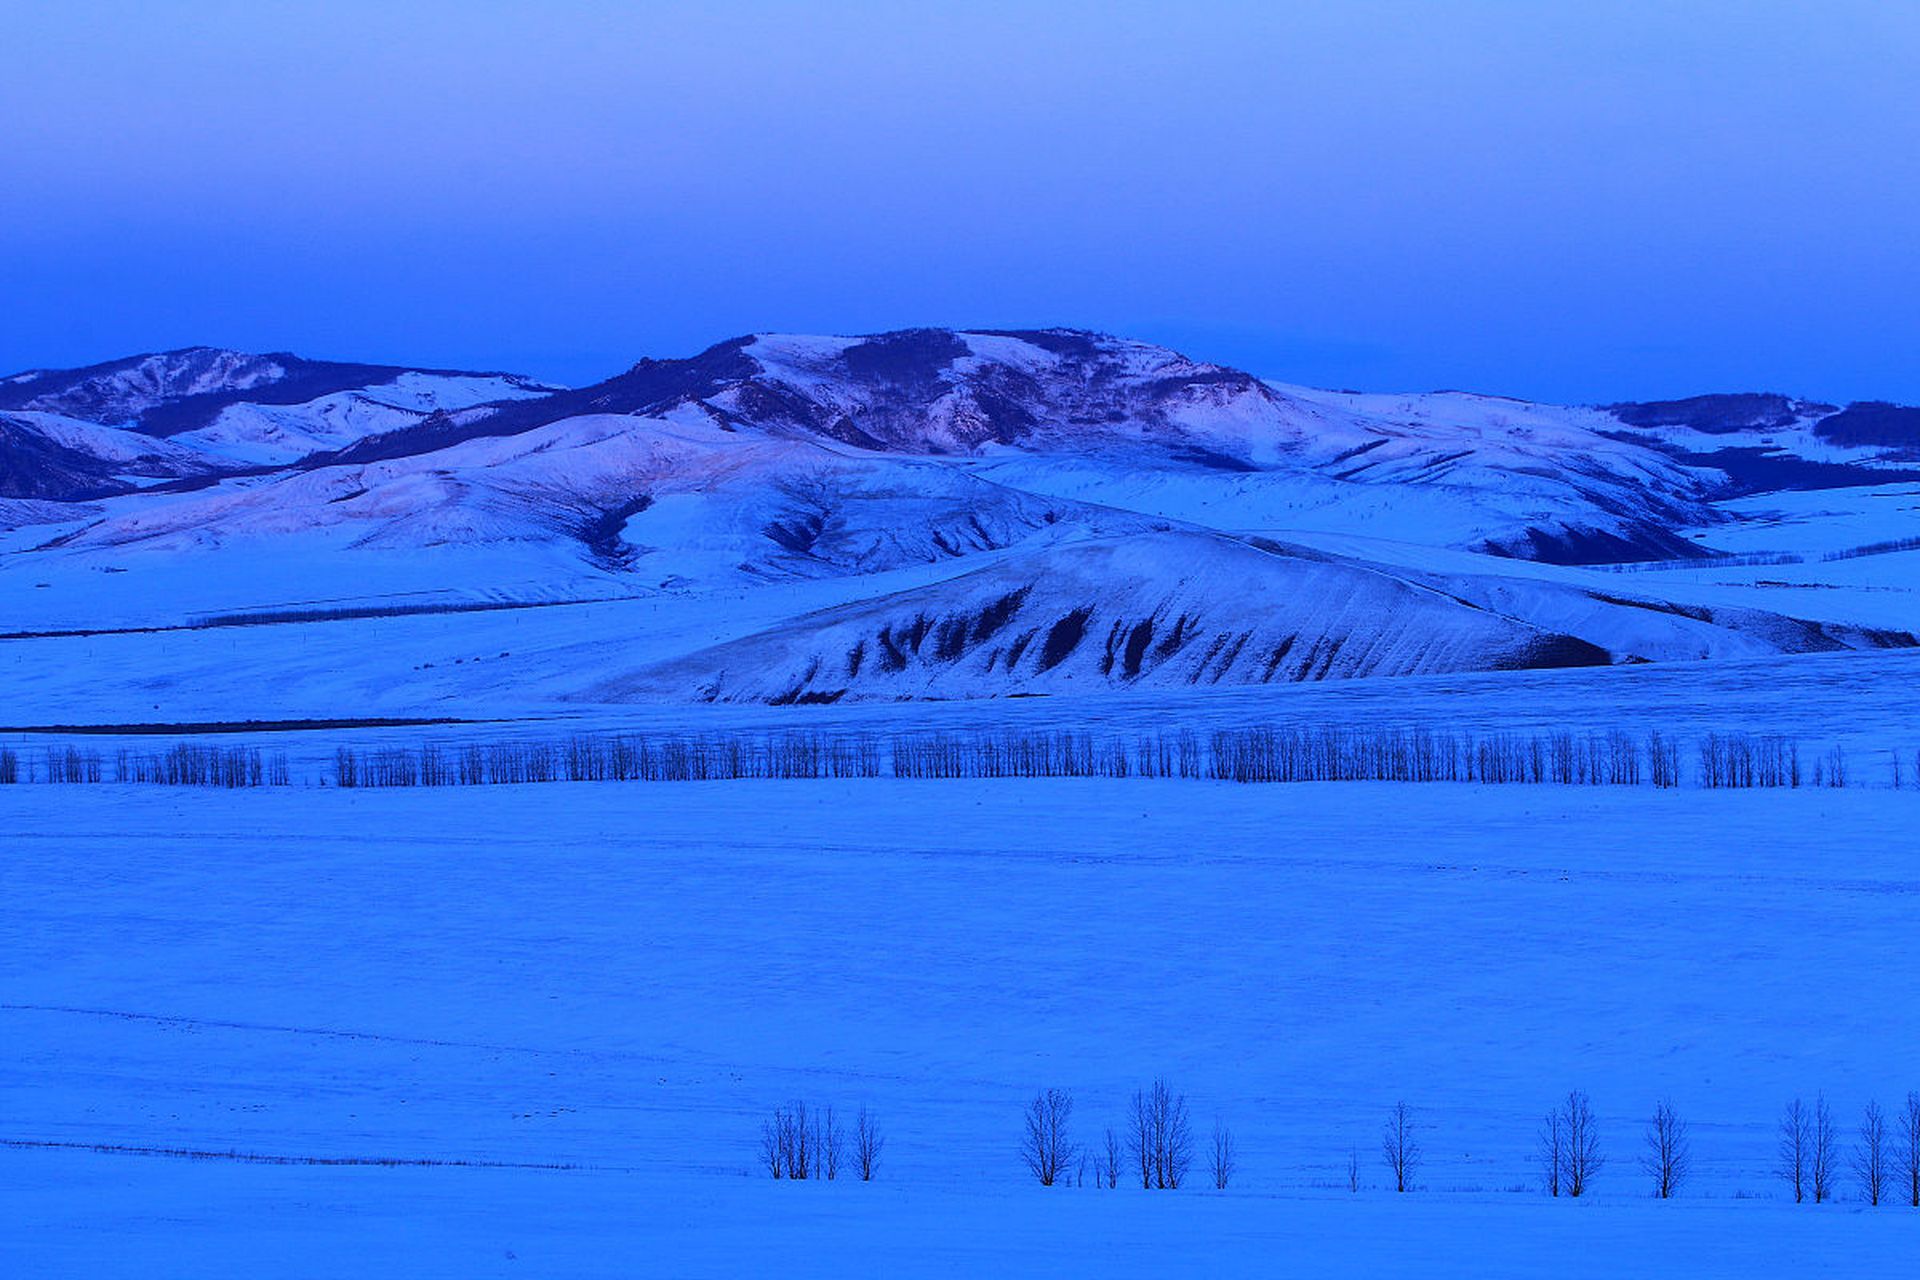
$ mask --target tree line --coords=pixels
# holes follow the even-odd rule
[[[1791,738],[1741,733],[1708,733],[1685,745],[1673,734],[1472,732],[1337,726],[1119,734],[1059,730],[878,734],[843,731],[635,735],[575,735],[563,740],[517,738],[496,741],[337,748],[318,783],[343,788],[452,787],[556,782],[829,779],[1181,778],[1248,783],[1364,781],[1730,789],[1844,788],[1867,780],[1838,747],[1809,755]],[[232,787],[292,785],[286,753],[182,742],[162,752],[103,754],[74,746],[48,747],[37,759],[0,748],[0,782],[135,782]],[[1888,753],[1886,780],[1898,790],[1920,775],[1920,758]]]
[[[1076,1127],[1074,1094],[1057,1086],[1038,1090],[1022,1111],[1014,1147],[1025,1175],[1041,1186],[1177,1190],[1189,1184],[1198,1155],[1207,1184],[1227,1191],[1241,1168],[1234,1132],[1217,1116],[1204,1140],[1197,1139],[1187,1098],[1161,1077],[1131,1094],[1116,1126],[1105,1125],[1086,1140]],[[1779,1122],[1775,1173],[1797,1203],[1827,1204],[1848,1181],[1870,1207],[1896,1202],[1920,1209],[1920,1092],[1911,1092],[1894,1116],[1870,1101],[1853,1133],[1846,1135],[1822,1094],[1810,1106],[1798,1097],[1784,1106]],[[843,1169],[863,1181],[873,1181],[886,1140],[864,1106],[850,1128],[828,1107],[812,1111],[796,1101],[779,1107],[761,1128],[761,1169],[774,1179],[836,1179]],[[1545,1113],[1533,1138],[1532,1159],[1540,1190],[1553,1198],[1587,1197],[1611,1161],[1588,1095],[1575,1088]],[[1633,1167],[1642,1192],[1659,1200],[1676,1198],[1694,1170],[1691,1128],[1668,1100],[1657,1103],[1641,1127]],[[1401,1100],[1387,1111],[1376,1148],[1380,1165],[1394,1194],[1417,1193],[1425,1155],[1415,1110]],[[1350,1150],[1344,1172],[1348,1192],[1362,1190],[1362,1161],[1357,1147]]]
[[[176,786],[200,786],[232,789],[292,785],[292,771],[286,754],[242,746],[222,747],[182,742],[160,751],[138,752],[120,748],[109,758],[96,749],[68,746],[45,749],[37,762],[30,757],[24,762],[12,748],[0,748],[0,785],[38,782],[56,784],[140,783]]]

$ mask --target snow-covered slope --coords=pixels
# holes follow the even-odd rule
[[[145,426],[155,434],[164,434],[170,420],[165,411],[204,404],[213,398],[237,397],[251,392],[268,393],[302,372],[339,371],[340,366],[324,366],[290,357],[255,355],[213,348],[199,347],[127,358],[72,370],[32,370],[0,380],[0,407],[39,410],[111,425]]]
[[[1210,533],[1171,532],[1079,543],[1006,557],[958,576],[807,615],[772,629],[606,680],[580,695],[589,702],[655,699],[810,703],[877,698],[941,698],[1297,682],[1344,678],[1701,659],[1914,645],[1907,631],[1810,622],[1755,608],[1705,608],[1672,604],[1653,596],[1493,575],[1403,571],[1256,538],[1250,542]]]
[[[217,466],[191,448],[121,429],[43,411],[0,412],[0,497],[71,501],[81,501],[132,490],[152,480],[212,473]]]
[[[1155,523],[1146,517],[1023,492],[957,470],[916,460],[838,451],[804,439],[738,436],[700,418],[687,423],[600,415],[564,420],[519,435],[471,439],[427,456],[278,472],[110,506],[107,514],[66,541],[62,549],[74,555],[103,551],[149,559],[247,539],[328,536],[348,548],[422,551],[525,543],[560,544],[598,566],[625,570],[633,587],[689,586],[775,578],[855,575],[1004,548],[1034,538],[1138,532]]]
[[[515,375],[466,373],[353,363],[313,361],[286,354],[257,355],[213,348],[193,348],[134,357],[73,370],[36,370],[0,379],[0,409],[118,428],[170,441],[203,458],[203,469],[286,464],[316,451],[340,449],[366,436],[396,431],[441,410],[547,395],[556,389]]]
[[[617,677],[587,694],[598,702],[653,695],[737,701],[830,702],[846,697],[964,697],[1000,693],[1064,692],[1097,687],[1242,684],[1515,667],[1602,665],[1610,659],[1602,649],[1461,603],[1445,595],[1369,569],[1279,549],[1258,549],[1215,534],[1170,533],[1073,546],[1008,558],[948,581],[810,615],[781,628],[692,655],[632,679]]]
[[[547,393],[547,389],[508,375],[432,373],[406,371],[383,383],[336,392],[299,404],[239,402],[221,408],[207,425],[178,433],[172,440],[239,463],[277,465],[291,463],[314,453],[343,449],[366,437],[389,433],[421,421],[438,411],[467,408],[480,403],[536,398]]]

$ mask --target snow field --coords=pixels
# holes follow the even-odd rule
[[[1848,1204],[1793,1210],[1771,1170],[1779,1106],[1824,1089],[1848,1138],[1868,1097],[1892,1107],[1920,1083],[1919,977],[1907,962],[1914,899],[1913,796],[1885,791],[1767,793],[1347,784],[1264,787],[1133,781],[562,785],[380,793],[9,787],[1,917],[0,1139],[286,1154],[576,1164],[578,1172],[241,1165],[38,1149],[0,1149],[0,1200],[21,1274],[259,1274],[343,1274],[751,1274],[779,1258],[791,1274],[948,1274],[964,1270],[1259,1273],[1310,1265],[1329,1274],[1529,1274],[1548,1252],[1571,1274],[1755,1274],[1828,1255],[1860,1268],[1910,1251],[1920,1214]],[[1039,1087],[1071,1089],[1079,1138],[1091,1140],[1156,1073],[1186,1093],[1203,1137],[1216,1114],[1235,1129],[1243,1171],[1228,1194],[1040,1190],[1016,1156],[1020,1106]],[[796,1186],[751,1177],[760,1117],[791,1098],[875,1111],[889,1134],[881,1183]],[[1552,1204],[1528,1190],[1537,1118],[1572,1086],[1592,1094],[1608,1160],[1588,1204]],[[1692,1124],[1697,1170],[1680,1203],[1650,1204],[1636,1166],[1643,1117],[1666,1096]],[[1399,1098],[1416,1107],[1426,1156],[1417,1197],[1393,1198],[1376,1154],[1380,1120]],[[1345,1158],[1358,1148],[1365,1190],[1344,1191]]]

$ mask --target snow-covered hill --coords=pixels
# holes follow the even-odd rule
[[[913,330],[861,339],[764,335],[725,342],[687,360],[645,361],[601,384],[522,403],[452,412],[332,455],[329,463],[423,455],[473,437],[518,434],[576,416],[614,413],[655,421],[702,419],[728,432],[815,440],[830,447],[1004,468],[1017,487],[1234,527],[1271,527],[1289,511],[1313,509],[1345,528],[1377,489],[1412,496],[1424,536],[1521,556],[1577,562],[1686,553],[1667,530],[1712,519],[1704,500],[1726,478],[1605,434],[1620,424],[1608,414],[1465,396],[1369,397],[1284,386],[1146,344],[1082,332]]]
[[[654,699],[812,703],[854,698],[937,698],[1282,683],[1344,678],[1683,660],[1912,645],[1905,631],[1803,621],[1761,609],[1685,607],[1654,598],[1540,580],[1399,570],[1258,539],[1247,542],[1217,534],[1173,532],[1075,544],[1004,557],[956,577],[803,616],[769,630],[605,681],[582,694],[587,701]]]
[[[1619,422],[1616,438],[1646,445],[1688,464],[1722,471],[1728,478],[1727,494],[1834,488],[1920,478],[1920,409],[1877,402],[1860,402],[1843,407],[1771,394],[1700,395],[1676,401],[1618,404],[1607,409]]]
[[[721,595],[810,582],[787,610],[674,652],[605,650],[574,685],[602,696],[782,700],[981,696],[1134,685],[1242,683],[1909,645],[1920,612],[1851,578],[1843,590],[1782,596],[1765,581],[1595,572],[1619,561],[1715,564],[1722,545],[1757,559],[1798,558],[1804,520],[1780,550],[1752,551],[1767,488],[1904,480],[1920,439],[1898,406],[1834,407],[1759,395],[1581,409],[1457,393],[1386,395],[1286,386],[1139,342],[1076,331],[913,330],[860,338],[763,335],[726,341],[688,359],[646,360],[594,386],[560,390],[517,377],[324,362],[201,348],[0,380],[0,596],[16,631],[178,626],[218,612],[634,597],[697,612]]]
[[[844,697],[964,697],[998,693],[1067,692],[1101,687],[1241,684],[1498,668],[1605,664],[1605,650],[1470,606],[1393,576],[1307,554],[1255,548],[1216,534],[1173,533],[1078,545],[1007,558],[954,579],[809,615],[781,628],[696,653],[631,680],[616,677],[587,695],[605,702],[646,694],[738,701],[832,702]]]
[[[0,410],[25,410],[166,438],[208,457],[208,465],[281,465],[321,450],[342,448],[366,436],[396,431],[441,410],[550,394],[555,389],[522,377],[309,360],[286,354],[257,355],[204,347],[127,358],[74,370],[36,370],[0,379]]]

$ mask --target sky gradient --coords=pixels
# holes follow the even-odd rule
[[[1459,387],[1574,403],[1759,388],[1833,399],[1920,397],[1920,6],[1881,3],[1537,2],[1117,3],[541,3],[0,0],[0,372],[194,344],[522,372],[574,384],[750,331],[862,332],[916,325],[1075,325],[1147,338],[1283,380],[1381,390]]]

